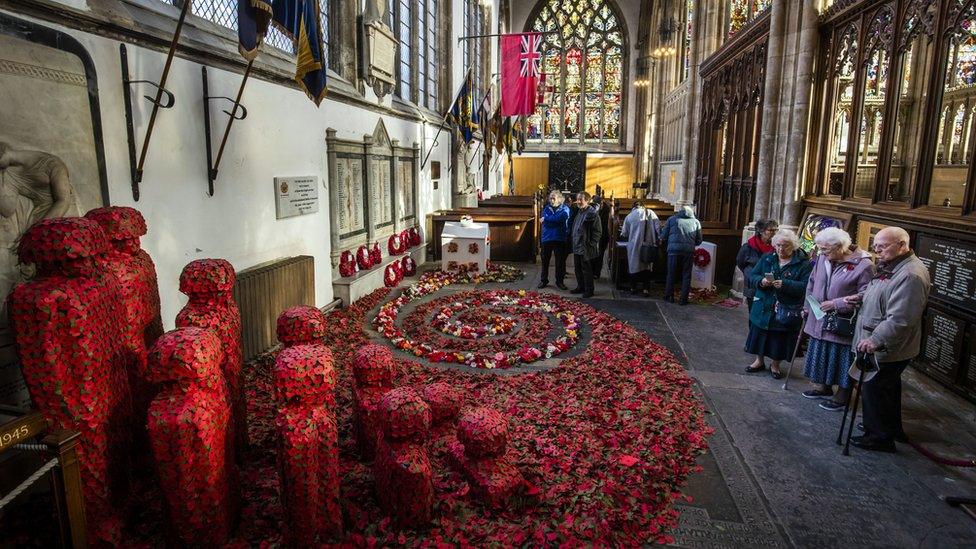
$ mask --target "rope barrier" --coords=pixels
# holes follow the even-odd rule
[[[948,458],[938,455],[910,439],[907,441],[914,449],[927,458],[939,464],[947,466],[965,468],[976,467],[976,459],[961,460]]]
[[[26,490],[57,465],[59,461],[57,458],[53,458],[36,471],[8,494],[0,500],[0,511],[18,496]]]

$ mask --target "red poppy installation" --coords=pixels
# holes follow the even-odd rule
[[[229,395],[221,370],[222,344],[212,330],[191,327],[175,329],[159,338],[150,353],[150,364],[154,382],[161,388],[149,407],[148,432],[160,485],[167,504],[170,532],[184,544],[211,546],[223,544],[230,536],[239,509],[238,476],[235,463]]]
[[[220,340],[223,352],[223,359],[220,365],[229,390],[233,413],[234,433],[238,451],[242,452],[247,443],[246,412],[242,380],[241,316],[232,293],[237,276],[231,264],[224,259],[200,259],[185,265],[180,277],[180,291],[189,297],[188,302],[176,317],[176,327],[197,327],[213,330]]]
[[[390,349],[382,345],[368,344],[358,350],[353,363],[353,371],[355,382],[353,408],[353,426],[361,459],[368,461],[373,459],[376,449],[376,441],[381,428],[380,405],[383,397],[393,386],[393,358]]]
[[[322,339],[326,332],[326,316],[318,307],[302,305],[288,308],[279,315],[276,325],[276,333],[279,340],[286,348],[297,345],[310,344],[322,344]]]
[[[525,480],[513,461],[513,457],[507,453],[508,429],[508,420],[497,411],[487,408],[477,408],[468,411],[459,419],[457,432],[458,442],[452,449],[454,460],[459,463],[462,471],[471,486],[474,495],[493,508],[503,508],[525,485]]]
[[[19,244],[18,256],[21,263],[35,265],[36,278],[14,288],[9,298],[10,318],[23,373],[34,406],[58,428],[78,430],[83,437],[78,449],[90,545],[118,544],[121,533],[121,524],[116,506],[126,482],[128,438],[133,425],[123,348],[125,338],[121,321],[124,308],[118,283],[114,277],[99,270],[95,259],[107,251],[109,246],[104,232],[96,222],[82,218],[43,219],[26,231]]]
[[[312,547],[340,539],[342,532],[342,512],[339,502],[340,491],[338,429],[334,414],[336,377],[330,349],[319,343],[289,346],[278,354],[273,371],[278,412],[275,421],[278,438],[278,464],[281,499],[283,507],[285,538],[289,545],[296,547]]]
[[[140,237],[148,232],[144,218],[138,210],[128,207],[112,206],[90,210],[85,217],[98,223],[105,233],[110,243],[110,249],[99,258],[100,268],[115,277],[120,288],[124,307],[125,346],[129,354],[128,381],[132,393],[134,418],[134,437],[143,451],[147,450],[145,435],[146,413],[154,392],[148,380],[147,359],[148,349],[162,333],[159,292],[155,266],[149,255],[140,246]]]
[[[375,463],[373,467],[377,498],[381,507],[399,528],[416,528],[431,522],[434,499],[433,472],[426,445],[430,427],[431,417],[429,406],[412,387],[399,387],[386,393],[381,401],[382,435],[378,440]]]

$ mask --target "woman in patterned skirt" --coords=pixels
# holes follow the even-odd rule
[[[827,228],[818,233],[815,240],[819,253],[807,287],[807,294],[816,300],[824,314],[819,320],[807,302],[804,332],[811,338],[806,359],[804,374],[814,385],[813,389],[804,392],[803,396],[813,399],[822,399],[820,407],[831,411],[842,410],[850,393],[849,389],[851,381],[847,373],[853,358],[851,351],[851,335],[828,330],[827,316],[833,314],[849,318],[855,311],[843,298],[862,292],[873,278],[875,269],[870,255],[853,247],[850,235],[839,228]],[[831,388],[837,385],[836,394]]]

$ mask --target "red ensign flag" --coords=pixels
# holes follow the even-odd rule
[[[503,117],[530,115],[535,113],[537,98],[537,87],[541,73],[542,59],[541,45],[542,37],[540,33],[522,33],[520,34],[506,34],[501,37],[502,64],[501,79],[502,96],[501,113]]]

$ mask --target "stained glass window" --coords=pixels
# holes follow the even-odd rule
[[[763,11],[770,7],[772,0],[732,0],[729,4],[729,27],[728,34],[730,36],[739,30]]]
[[[543,70],[547,76],[549,105],[540,105],[536,113],[528,118],[527,137],[530,141],[550,143],[619,143],[621,139],[620,121],[623,96],[624,30],[615,12],[605,0],[543,0],[543,5],[528,29],[551,34],[543,35]]]
[[[398,44],[398,79],[399,83],[398,96],[407,100],[411,100],[411,58],[413,45],[411,31],[411,0],[394,0],[394,21],[393,25]]]
[[[693,28],[696,0],[686,0],[684,27],[684,42],[683,47],[684,59],[681,80],[685,80],[689,75],[691,67],[691,52],[693,36]]]

